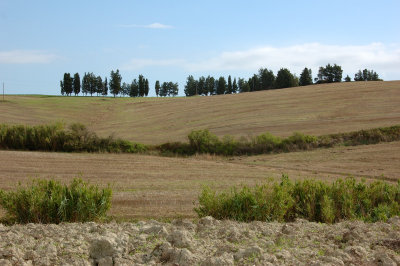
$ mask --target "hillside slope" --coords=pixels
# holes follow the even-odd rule
[[[191,130],[208,128],[212,132],[220,136],[227,134],[238,136],[256,135],[266,131],[285,137],[295,131],[316,135],[400,124],[400,81],[390,81],[388,82],[356,82],[320,85],[229,95],[203,97],[151,98],[116,98],[90,97],[20,96],[6,96],[6,102],[0,102],[0,123],[21,124],[43,124],[61,120],[67,123],[80,122],[85,124],[100,135],[108,135],[113,133],[118,137],[150,144],[154,144],[170,141],[184,141]]]

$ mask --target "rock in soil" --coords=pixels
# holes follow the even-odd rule
[[[105,224],[89,223],[68,223],[56,225],[32,224],[7,226],[0,224],[0,265],[168,265],[400,265],[400,217],[391,218],[387,223],[365,223],[358,221],[347,221],[330,225],[310,222],[299,219],[292,223],[266,223],[260,222],[242,223],[231,221],[218,221],[210,217],[205,217],[194,223],[189,220],[175,220],[168,224],[152,220],[135,223],[109,223]]]

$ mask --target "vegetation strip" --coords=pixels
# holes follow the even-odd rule
[[[261,221],[271,221],[288,222],[293,221],[297,218],[303,218],[310,221],[330,223],[346,220],[356,219],[370,222],[385,221],[391,217],[400,215],[400,179],[396,186],[378,180],[367,185],[364,181],[356,183],[355,178],[339,179],[330,184],[321,181],[307,180],[292,182],[285,174],[279,183],[270,181],[262,185],[251,188],[245,186],[240,189],[233,187],[230,191],[219,193],[209,187],[204,187],[199,199],[199,207],[194,209],[200,217],[211,216],[217,219],[228,219],[247,222],[256,220]]]
[[[193,131],[188,135],[189,143],[183,143],[177,142],[160,145],[158,148],[162,153],[170,153],[184,155],[192,155],[198,153],[205,153],[230,156],[235,155],[247,155],[277,153],[331,147],[340,145],[351,146],[380,143],[400,140],[400,125],[389,127],[384,127],[358,131],[318,136],[318,137],[295,132],[292,136],[285,138],[274,136],[268,132],[255,137],[251,137],[247,138],[243,137],[237,140],[231,136],[227,135],[220,139],[215,135],[206,130],[201,130]]]
[[[307,135],[297,132],[286,138],[274,136],[268,132],[257,136],[237,139],[227,134],[221,139],[207,130],[194,130],[188,136],[189,142],[185,143],[179,142],[167,143],[155,146],[151,146],[119,139],[115,139],[111,136],[104,138],[98,137],[94,132],[90,132],[84,125],[76,123],[67,128],[61,123],[50,125],[28,126],[18,125],[12,126],[0,123],[0,149],[31,150],[66,152],[103,152],[126,153],[136,153],[154,150],[164,155],[193,155],[197,153],[205,153],[228,156],[276,153],[331,147],[341,145],[350,146],[381,143],[400,140],[400,125],[349,132],[318,136]]]
[[[111,206],[111,201],[112,191],[110,187],[105,188],[100,190],[97,186],[91,185],[79,179],[74,179],[69,186],[63,185],[59,181],[52,180],[36,179],[26,188],[20,184],[16,191],[6,191],[0,190],[0,204],[7,212],[8,216],[6,220],[9,222],[14,221],[20,223],[48,223],[75,222],[84,222],[98,220],[104,217]]]
[[[50,125],[26,126],[22,125],[8,126],[10,125],[0,124],[0,149],[30,150],[64,152],[113,152],[134,153],[146,151],[145,145],[119,139],[115,139],[111,136],[104,138],[98,137],[94,132],[90,132],[84,125],[77,123],[71,125],[67,130],[62,123],[58,123]]]

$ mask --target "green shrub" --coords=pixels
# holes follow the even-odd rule
[[[88,130],[84,125],[77,123],[72,124],[67,130],[62,123],[58,123],[51,125],[27,126],[16,125],[11,126],[0,124],[0,149],[32,150],[49,151],[72,152],[112,152],[135,153],[147,151],[147,146],[141,144],[119,139],[115,140],[112,136],[105,138],[98,137],[95,133]]]
[[[90,185],[80,179],[74,179],[69,186],[63,185],[59,181],[37,179],[32,181],[31,185],[25,189],[20,183],[16,191],[6,191],[0,190],[0,204],[7,212],[9,218],[19,223],[49,223],[72,222],[80,222],[93,221],[101,218],[105,216],[111,205],[112,190],[108,187],[100,190],[97,186]]]
[[[339,145],[352,145],[373,144],[383,142],[400,140],[400,126],[392,126],[392,127],[355,131],[354,132],[325,135],[317,137],[296,132],[292,135],[286,138],[281,138],[273,135],[267,132],[252,138],[248,138],[242,137],[237,140],[228,135],[223,137],[221,140],[215,135],[206,130],[200,130],[192,131],[188,136],[189,144],[177,142],[173,143],[169,143],[158,146],[158,149],[163,153],[172,153],[184,155],[191,155],[197,153],[208,153],[222,155],[248,155],[270,153],[276,153],[303,150],[308,150],[325,147],[331,147]]]
[[[235,155],[237,151],[237,147],[238,143],[233,137],[229,135],[225,135],[222,139],[222,141],[218,141],[217,144],[215,151],[216,154],[226,155]]]
[[[157,146],[156,149],[158,150],[164,155],[172,155],[176,154],[181,155],[191,155],[195,154],[195,152],[191,146],[191,145],[187,143],[177,142],[170,142]]]
[[[217,146],[220,142],[217,136],[209,132],[210,131],[206,129],[204,130],[193,130],[188,136],[189,143],[192,148],[195,152],[202,153],[214,153],[216,152],[216,148]]]
[[[313,148],[317,146],[317,137],[309,135],[306,135],[298,132],[294,132],[292,136],[290,136],[282,141],[282,147],[284,151],[301,150],[307,150]]]
[[[196,213],[201,217],[210,215],[217,219],[231,219],[241,221],[251,221],[255,220],[266,221],[293,221],[297,216],[312,221],[330,223],[350,219],[358,219],[372,222],[386,220],[391,217],[400,214],[400,180],[397,185],[391,185],[378,180],[367,185],[364,181],[356,183],[355,178],[339,179],[331,184],[314,180],[308,180],[292,182],[287,176],[283,176],[281,182],[268,182],[263,185],[250,188],[245,186],[240,189],[234,188],[227,192],[218,193],[206,186],[199,197],[199,206],[195,208]]]

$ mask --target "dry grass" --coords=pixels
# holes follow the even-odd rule
[[[158,144],[169,141],[185,141],[188,133],[193,129],[208,129],[219,136],[229,134],[237,136],[256,135],[267,131],[280,136],[287,136],[296,131],[316,135],[326,134],[400,124],[400,81],[388,82],[357,82],[308,86],[269,91],[207,97],[173,98],[145,98],[141,99],[123,98],[26,96],[8,96],[5,103],[0,102],[0,123],[23,124],[39,124],[62,120],[68,123],[82,122],[101,135],[114,134],[119,137],[148,144]]]
[[[219,136],[229,134],[237,136],[256,135],[267,131],[280,136],[287,136],[296,131],[316,135],[335,133],[400,124],[400,81],[387,82],[357,82],[301,87],[270,91],[208,97],[174,98],[146,98],[142,99],[122,98],[30,96],[6,96],[6,102],[0,102],[0,123],[35,125],[63,120],[67,123],[81,122],[100,135],[108,135],[114,132],[119,137],[149,144],[157,144],[169,141],[185,141],[187,134],[193,129],[208,129]],[[283,172],[296,179],[308,177],[332,179],[349,175],[362,176],[372,179],[396,180],[400,178],[400,142],[352,147],[340,147],[303,152],[247,157],[224,158],[204,155],[187,158],[175,158],[122,154],[85,154],[0,151],[0,188],[12,189],[18,181],[24,182],[33,177],[49,178],[53,177],[66,182],[80,174],[85,180],[102,185],[112,183],[115,192],[111,214],[119,217],[142,218],[146,217],[163,218],[181,216],[194,218],[193,206],[203,183],[221,190],[240,183],[251,185],[262,182],[266,177],[280,177]]]
[[[308,177],[330,179],[347,176],[351,174],[357,177],[364,176],[370,179],[383,179],[393,181],[400,178],[400,142],[382,144],[351,147],[340,147],[303,152],[245,157],[228,158],[209,156],[201,156],[186,158],[176,158],[123,154],[84,154],[0,151],[0,188],[7,189],[12,189],[18,181],[24,182],[33,177],[49,178],[54,177],[62,181],[68,182],[72,178],[82,174],[83,179],[102,185],[109,183],[113,184],[114,190],[113,204],[110,214],[118,217],[143,218],[195,217],[193,210],[193,204],[201,190],[203,183],[218,189],[223,189],[236,185],[243,184],[252,185],[263,182],[267,177],[280,177],[282,173],[287,173],[292,178],[296,179]]]

